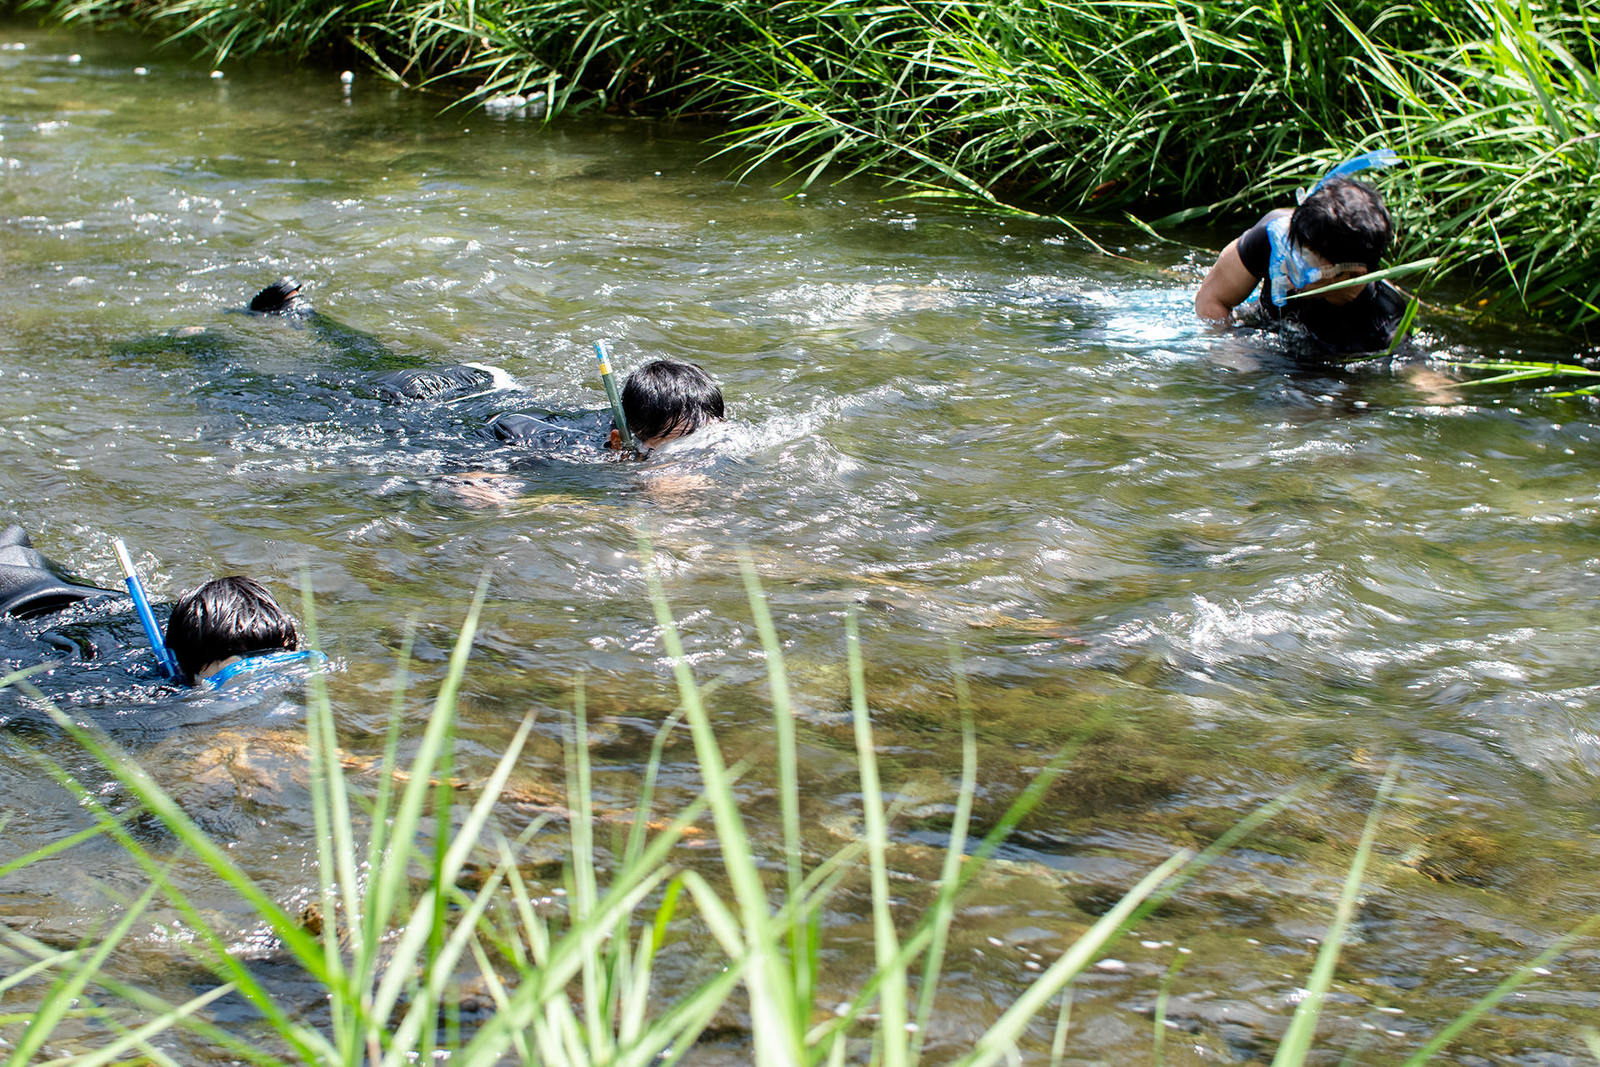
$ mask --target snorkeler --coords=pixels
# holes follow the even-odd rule
[[[212,580],[181,598],[173,609],[157,654],[158,663],[167,651],[175,659],[177,682],[218,689],[240,673],[312,658],[316,653],[301,651],[294,621],[258,582],[241,576]],[[102,588],[74,580],[35,548],[23,528],[13,524],[0,531],[0,614],[25,624],[50,657],[64,653],[72,659],[88,660],[112,653],[98,637],[50,632],[54,616],[84,622],[65,613],[80,603],[102,598],[123,602],[143,596],[135,577],[126,592]],[[146,626],[146,639],[160,638],[152,619]],[[126,615],[121,603],[116,604],[116,614]]]
[[[719,386],[702,367],[685,361],[655,360],[629,374],[620,394],[621,424],[614,416],[596,426],[597,417],[611,412],[551,413],[502,412],[491,417],[485,426],[498,440],[519,444],[558,444],[580,435],[602,434],[597,443],[612,451],[634,450],[643,456],[671,442],[688,436],[725,418],[725,404]],[[374,386],[381,397],[396,403],[412,400],[457,400],[479,396],[500,387],[502,370],[475,364],[389,372],[378,376]],[[621,426],[625,425],[633,441],[625,442]]]
[[[1393,238],[1393,224],[1379,192],[1370,185],[1343,176],[1366,168],[1387,165],[1395,160],[1394,152],[1382,150],[1343,163],[1318,182],[1295,209],[1275,209],[1225,248],[1195,294],[1195,312],[1202,318],[1222,325],[1234,320],[1235,313],[1259,287],[1259,298],[1237,320],[1245,325],[1295,326],[1316,345],[1339,354],[1380,351],[1389,347],[1406,311],[1407,299],[1387,281],[1328,288],[1376,271]]]
[[[657,359],[630,373],[622,389],[620,401],[623,422],[632,438],[632,447],[642,456],[725,418],[725,406],[720,388],[704,369],[694,363]],[[537,435],[543,424],[536,417],[511,411],[493,417],[488,426],[499,439],[511,442],[525,441]],[[618,451],[627,448],[621,428],[614,416],[605,444],[608,449]]]

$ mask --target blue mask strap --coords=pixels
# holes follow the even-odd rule
[[[1269,287],[1268,296],[1274,306],[1282,307],[1292,287],[1289,275],[1289,260],[1292,254],[1289,237],[1289,215],[1280,215],[1270,220],[1266,225],[1270,247],[1268,271]]]
[[[1369,169],[1388,167],[1399,163],[1398,153],[1388,148],[1381,148],[1351,158],[1336,166],[1325,174],[1308,192],[1302,190],[1296,198],[1300,203],[1309,195],[1316,192],[1331,179],[1345,177]]]

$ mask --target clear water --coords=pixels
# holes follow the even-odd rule
[[[948,216],[857,181],[791,197],[760,179],[734,184],[694,131],[621,120],[555,125],[447,109],[435,98],[264,66],[210,73],[124,37],[51,34],[12,24],[0,60],[0,513],[92,582],[118,583],[109,537],[127,537],[163,601],[218,573],[252,573],[289,601],[309,574],[342,730],[354,753],[376,750],[398,649],[414,633],[417,662],[404,708],[416,734],[475,586],[486,578],[489,599],[462,703],[466,765],[487,764],[530,709],[542,724],[520,788],[557,790],[575,679],[585,677],[603,805],[626,808],[655,730],[677,702],[645,590],[645,537],[701,678],[722,680],[713,705],[725,750],[764,765],[770,745],[764,669],[737,562],[753,558],[785,639],[805,748],[807,824],[818,856],[847,840],[857,815],[843,646],[845,616],[858,614],[885,776],[915,801],[896,828],[907,915],[921,908],[961,757],[948,650],[958,650],[975,690],[985,826],[1057,749],[1082,742],[1074,767],[1023,826],[962,919],[932,1049],[957,1050],[1105,905],[1176,848],[1206,843],[1266,799],[1311,782],[1286,815],[1204,875],[1077,986],[1071,1054],[1084,1062],[1138,1062],[1151,1056],[1156,992],[1181,947],[1186,963],[1169,984],[1169,1062],[1268,1058],[1308,972],[1383,770],[1404,762],[1320,1039],[1358,1062],[1391,1063],[1600,904],[1595,596],[1600,593],[1595,408],[1522,389],[1430,394],[1397,366],[1298,372],[1269,339],[1202,329],[1189,304],[1222,230],[1179,244],[1111,230],[1116,260],[1044,226]],[[43,679],[74,715],[107,728],[283,902],[306,900],[315,881],[294,696],[155,697],[139,655]],[[604,338],[623,372],[654,356],[696,360],[722,382],[734,423],[639,466],[517,452],[483,434],[483,416],[502,407],[599,408],[590,342]],[[117,800],[90,761],[12,692],[0,693],[0,863],[83,827],[88,816],[31,759],[41,749]],[[1569,1062],[1600,1002],[1593,942],[1564,957],[1452,1047],[1460,1062]],[[75,944],[145,878],[112,844],[93,841],[1,880],[5,922],[53,943]],[[519,388],[461,405],[386,406],[366,386],[376,370],[468,360],[501,366]],[[1474,328],[1434,312],[1420,344],[1436,356],[1574,355],[1558,337]],[[123,967],[168,996],[196,986],[180,918],[159,908]],[[232,313],[283,274],[303,280],[319,310],[368,338],[344,347],[295,324]],[[871,962],[862,909],[831,913],[828,984],[843,995]],[[745,788],[764,851],[779,839],[767,780],[756,771]],[[695,788],[685,737],[668,745],[667,803]],[[196,876],[189,889],[221,916],[237,906]]]

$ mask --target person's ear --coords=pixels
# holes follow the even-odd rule
[[[610,432],[607,442],[607,448],[611,450],[620,450],[622,447],[622,440],[620,430],[614,427]]]

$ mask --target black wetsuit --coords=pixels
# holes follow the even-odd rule
[[[13,525],[0,530],[0,676],[28,668],[42,668],[29,675],[28,683],[58,706],[98,704],[126,699],[136,702],[148,699],[151,683],[164,684],[154,672],[145,637],[126,592],[99,588],[72,580],[33,547],[23,528]],[[0,692],[0,726],[13,727],[22,719],[39,724],[45,720],[34,705],[10,688]]]
[[[496,413],[486,419],[483,429],[497,440],[517,445],[531,454],[550,456],[605,452],[604,443],[613,423],[610,411],[539,411],[535,413],[516,411]],[[374,389],[382,399],[395,403],[418,401],[449,402],[477,396],[494,386],[494,375],[485,368],[465,364],[387,372],[373,379]]]
[[[1267,229],[1268,215],[1237,240],[1237,248],[1244,267],[1253,275],[1263,280],[1255,313],[1255,325],[1294,326],[1315,349],[1342,355],[1366,352],[1381,352],[1389,347],[1407,306],[1407,298],[1387,282],[1381,280],[1365,286],[1357,297],[1347,303],[1336,305],[1317,298],[1295,299],[1280,307],[1272,303],[1268,276],[1271,248]]]

